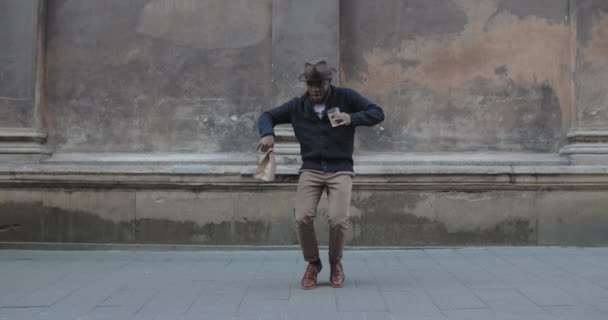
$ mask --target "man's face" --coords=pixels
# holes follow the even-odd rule
[[[323,80],[321,81],[307,81],[307,91],[313,102],[318,103],[322,102],[327,94],[329,90],[330,85],[330,81],[328,80]]]

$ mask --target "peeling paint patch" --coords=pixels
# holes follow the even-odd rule
[[[467,22],[467,16],[462,8],[453,0],[416,0],[412,1],[390,0],[382,1],[381,5],[375,2],[362,0],[342,0],[340,5],[341,11],[341,38],[345,41],[356,41],[357,45],[354,50],[341,51],[341,72],[345,73],[346,78],[365,82],[365,75],[369,70],[366,65],[361,49],[373,47],[385,49],[390,49],[396,44],[421,37],[457,33],[463,31]],[[409,63],[403,64],[402,61],[417,61],[417,57],[404,59],[396,58],[392,60],[406,69],[413,64]]]
[[[501,10],[494,1],[461,0],[457,2],[467,14],[466,24],[463,30],[440,34],[420,34],[391,43],[366,42],[363,35],[346,33],[343,40],[342,57],[344,63],[361,63],[356,74],[345,69],[341,73],[342,84],[363,92],[371,97],[390,115],[382,126],[386,128],[380,137],[370,130],[362,130],[357,143],[367,151],[400,151],[407,152],[472,151],[487,150],[555,152],[571,122],[572,94],[570,40],[570,29],[565,19],[559,23],[549,22],[546,17],[534,15],[517,16],[509,10]],[[400,61],[417,61],[416,65],[403,65]],[[363,63],[350,56],[363,54]]]
[[[448,93],[450,88],[463,87],[472,79],[479,77],[492,77],[497,66],[507,65],[512,80],[532,83],[546,81],[559,85],[564,73],[559,66],[569,64],[569,28],[565,25],[549,25],[536,18],[528,18],[522,21],[510,15],[500,14],[495,19],[487,32],[479,33],[475,30],[467,29],[462,36],[454,35],[436,39],[430,38],[402,42],[400,47],[387,50],[375,47],[364,55],[368,66],[367,83],[361,83],[347,80],[349,84],[359,89],[375,93],[381,93],[399,84],[405,80],[410,80],[427,85],[441,92]],[[419,67],[412,69],[403,69],[400,64],[392,63],[396,57],[400,59],[420,60]]]

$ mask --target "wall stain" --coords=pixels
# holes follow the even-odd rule
[[[272,224],[270,221],[252,220],[243,217],[240,221],[235,221],[234,230],[234,242],[238,243],[255,244],[267,244],[270,242],[272,233]]]
[[[207,245],[232,244],[232,229],[231,222],[209,223],[202,225],[196,223],[192,221],[175,221],[167,219],[153,219],[146,218],[135,221],[137,242],[144,243],[190,244],[203,244]]]
[[[0,241],[51,242],[100,243],[134,243],[157,244],[190,244],[213,245],[241,244],[246,245],[281,243],[291,239],[272,239],[273,222],[245,218],[235,221],[199,224],[192,221],[176,221],[168,219],[132,219],[128,221],[115,222],[85,211],[63,209],[44,205],[40,202],[18,203],[12,202],[0,203]]]
[[[503,76],[507,77],[508,75],[508,69],[506,65],[503,65],[495,69],[494,73],[499,76]]]
[[[507,11],[523,19],[532,16],[544,18],[551,23],[559,24],[564,22],[567,18],[569,14],[569,0],[497,0],[498,6],[498,10],[503,11]]]
[[[0,241],[60,242],[83,242],[106,243],[131,243],[135,241],[134,227],[131,222],[115,222],[104,219],[94,214],[75,210],[67,210],[55,207],[46,206],[39,202],[23,203],[8,202],[0,204],[0,224],[18,225],[21,227],[0,233]]]
[[[512,219],[498,222],[493,228],[470,231],[448,231],[444,223],[411,214],[385,214],[381,216],[370,214],[364,214],[363,216],[351,218],[352,230],[356,234],[348,244],[355,245],[392,245],[396,246],[437,245],[523,245],[536,244],[535,228],[533,222],[522,219]]]
[[[0,225],[0,232],[6,232],[16,230],[20,228],[22,226],[19,224],[8,224],[4,225]]]
[[[421,245],[468,245],[491,244],[514,245],[536,244],[537,238],[536,221],[520,217],[509,217],[497,220],[490,226],[473,228],[466,230],[451,230],[444,222],[437,220],[431,207],[420,209],[419,204],[424,203],[428,198],[420,194],[402,194],[398,197],[389,194],[375,193],[365,197],[357,196],[353,198],[352,204],[359,214],[350,218],[352,239],[348,244],[357,245],[393,245],[398,246]],[[475,194],[468,196],[465,192],[457,195],[458,199],[471,199],[484,200],[491,199],[481,194]]]

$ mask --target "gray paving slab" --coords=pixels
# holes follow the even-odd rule
[[[604,298],[602,299],[597,299],[593,301],[586,301],[586,305],[590,305],[599,310],[606,311],[608,311],[608,299]]]
[[[0,251],[0,271],[3,277],[0,293],[0,320],[17,319],[54,320],[63,319],[285,319],[440,319],[608,319],[608,248],[508,247],[354,251],[347,251],[344,260],[346,287],[339,290],[328,285],[329,265],[324,265],[318,288],[303,291],[298,284],[306,265],[297,251],[195,252],[45,251]],[[324,263],[327,252],[321,251]]]
[[[444,289],[448,288],[457,289],[465,289],[465,285],[460,281],[452,274],[447,272],[443,269],[439,267],[434,265],[430,265],[425,268],[422,266],[410,269],[409,268],[409,272],[416,281],[419,286],[423,288],[434,289]]]
[[[109,307],[103,306],[97,306],[82,318],[88,320],[103,320],[107,319],[124,320],[129,320],[133,318],[133,311],[127,307],[121,306],[113,306]]]
[[[452,288],[442,289],[434,288],[426,290],[436,306],[437,305],[440,309],[464,309],[487,308],[486,304],[478,297],[473,293],[471,289],[465,288],[460,289]]]
[[[518,289],[531,300],[535,303],[540,306],[573,306],[578,305],[582,302],[578,298],[560,289],[554,285],[547,284],[542,286],[522,286]]]
[[[147,320],[165,318],[176,318],[185,315],[192,305],[197,299],[200,294],[204,289],[204,285],[193,283],[179,283],[171,286],[163,288],[163,290],[159,292],[149,299],[135,314],[134,319]]]
[[[4,308],[0,309],[0,320],[29,320],[33,319],[37,315],[47,309],[46,307],[33,307],[31,308]]]
[[[441,317],[442,315],[441,311],[433,302],[429,295],[423,290],[407,290],[409,291],[393,292],[383,292],[382,294],[386,302],[390,312],[395,315],[400,315],[417,318],[426,318]]]
[[[608,311],[598,309],[593,307],[587,306],[582,306],[578,305],[576,306],[561,306],[545,307],[546,310],[555,316],[559,319],[573,319],[596,320],[603,320],[608,319]]]
[[[258,300],[244,299],[239,306],[237,313],[238,316],[252,316],[266,318],[283,318],[287,312],[287,306],[288,300],[286,299],[277,300],[271,299]]]
[[[526,296],[516,289],[480,289],[475,291],[476,295],[491,309],[492,309],[497,316],[506,317],[511,317],[515,318],[520,317],[546,317],[550,315],[548,312],[537,305]]]
[[[315,294],[313,291],[308,294],[297,294],[290,296],[287,306],[287,314],[294,316],[302,314],[309,314],[313,311],[315,314],[334,313],[338,312],[337,300],[335,294],[332,293],[328,294]]]
[[[443,315],[450,320],[483,320],[496,319],[496,314],[492,309],[486,308],[481,309],[460,309],[442,310]]]
[[[344,288],[335,291],[338,311],[343,312],[384,312],[389,310],[382,295],[377,288],[359,288],[351,286],[348,290],[341,290]]]

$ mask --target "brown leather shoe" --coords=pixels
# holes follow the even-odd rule
[[[330,279],[329,280],[331,286],[335,288],[341,288],[344,286],[345,276],[343,270],[342,264],[339,262],[331,265]]]
[[[315,288],[317,284],[317,277],[320,272],[322,268],[321,264],[317,266],[313,264],[308,264],[308,265],[304,274],[301,281],[301,285],[302,289],[306,289],[306,290]]]

